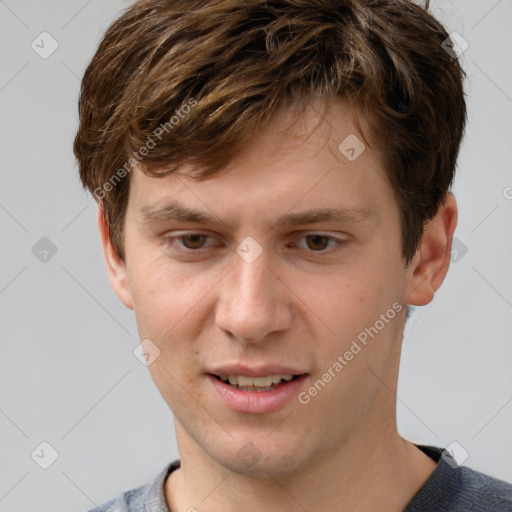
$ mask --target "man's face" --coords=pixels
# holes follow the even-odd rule
[[[148,177],[137,169],[132,175],[125,224],[127,295],[123,301],[135,310],[141,340],[149,339],[161,352],[148,368],[159,390],[173,412],[179,440],[228,469],[242,474],[286,476],[332,454],[352,439],[367,444],[395,424],[395,397],[393,393],[398,367],[408,276],[402,262],[399,211],[378,154],[367,148],[352,162],[354,139],[350,138],[343,154],[337,147],[350,135],[357,134],[349,106],[340,102],[321,125],[306,138],[279,131],[280,117],[249,142],[225,170],[201,182],[189,179],[185,165],[180,173],[162,178]],[[242,380],[244,391],[218,379],[223,374],[248,376],[293,375],[270,391],[251,391],[253,382]],[[206,222],[172,218],[186,209],[200,213]],[[332,211],[344,214],[336,218],[314,219],[315,212]],[[310,130],[319,120],[312,114],[303,118],[305,129]]]

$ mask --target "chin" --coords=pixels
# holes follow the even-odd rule
[[[248,463],[244,461],[240,461],[237,456],[229,458],[224,455],[221,460],[217,460],[218,463],[228,470],[240,476],[263,479],[283,478],[296,473],[296,461],[284,461],[279,454],[274,454],[270,456],[263,455],[260,459],[253,463]]]
[[[307,465],[306,459],[308,455],[298,446],[290,446],[285,443],[278,445],[267,442],[265,446],[265,439],[262,438],[254,442],[248,441],[241,446],[241,448],[233,446],[228,449],[224,448],[221,452],[210,451],[210,457],[224,468],[240,476],[265,479],[276,478],[285,478],[296,473],[301,465]]]

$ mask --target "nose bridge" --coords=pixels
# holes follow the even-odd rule
[[[235,256],[233,263],[234,267],[221,294],[216,321],[218,327],[243,341],[257,342],[262,340],[271,332],[285,329],[289,323],[291,317],[283,298],[279,283],[269,268],[269,257],[265,252],[261,252],[255,259],[249,258],[244,258],[244,254]]]
[[[258,307],[261,305],[269,305],[272,300],[272,296],[270,288],[272,288],[272,279],[273,275],[268,268],[268,257],[260,255],[258,258],[250,262],[240,258],[235,262],[236,268],[233,276],[235,284],[234,290],[238,297],[234,297],[236,301],[252,307]]]

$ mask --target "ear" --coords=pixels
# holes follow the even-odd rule
[[[132,296],[128,281],[125,262],[120,258],[110,240],[109,233],[109,226],[102,207],[98,207],[98,225],[104,257],[110,282],[113,289],[117,296],[127,308],[134,309]]]
[[[406,303],[419,306],[429,304],[433,299],[435,293],[444,280],[449,268],[453,235],[457,222],[457,205],[454,195],[448,192],[444,202],[433,219],[426,223],[418,250],[411,262],[407,271],[407,288]]]

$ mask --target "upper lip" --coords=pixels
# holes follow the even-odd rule
[[[264,377],[271,375],[301,375],[307,373],[303,371],[280,365],[275,364],[271,364],[256,366],[243,365],[239,364],[229,364],[217,367],[209,371],[208,373],[219,376],[222,375],[231,375],[253,377],[253,378]]]

